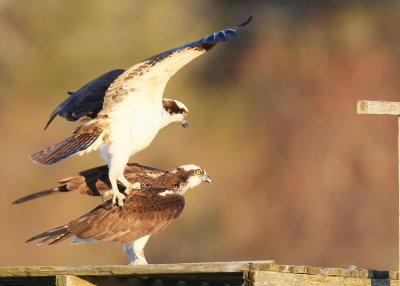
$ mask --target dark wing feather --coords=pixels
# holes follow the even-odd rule
[[[185,201],[183,195],[173,194],[162,196],[158,195],[158,193],[165,190],[148,189],[139,191],[133,196],[129,197],[126,202],[122,211],[118,206],[111,206],[110,201],[99,206],[89,213],[69,223],[68,228],[69,232],[81,239],[92,239],[125,243],[132,242],[146,235],[156,233],[168,226],[171,221],[179,216],[184,207]]]
[[[164,52],[151,57],[133,66],[118,77],[110,86],[106,92],[102,110],[98,113],[98,117],[106,116],[119,108],[121,102],[131,93],[139,90],[144,94],[153,92],[155,85],[163,89],[169,80],[177,71],[197,57],[203,54],[215,46],[218,42],[227,40],[229,36],[236,36],[239,30],[245,27],[250,21],[252,16],[244,23],[236,27],[219,31],[195,41]],[[162,93],[158,94],[161,98]],[[125,104],[123,108],[127,108]]]
[[[145,60],[151,60],[166,56],[171,54],[179,50],[186,49],[184,48],[202,47],[205,49],[210,49],[220,41],[226,42],[230,36],[237,36],[238,32],[241,28],[245,28],[254,17],[250,16],[247,21],[243,23],[236,27],[225,29],[206,36],[198,40],[191,42],[170,50],[161,53],[153,56]]]
[[[56,243],[58,243],[72,236],[71,232],[68,231],[68,225],[63,225],[63,226],[55,228],[49,231],[42,233],[31,238],[26,241],[26,242],[30,242],[37,239],[44,238],[37,244],[42,244],[47,243],[48,245],[52,245]]]
[[[46,129],[55,117],[59,115],[69,121],[75,121],[85,116],[95,118],[98,112],[102,109],[105,93],[108,88],[115,79],[125,71],[124,69],[117,69],[106,73],[91,81],[75,92],[67,92],[70,96],[58,106],[56,108],[52,113],[44,129]]]
[[[75,134],[60,142],[52,146],[31,155],[30,154],[30,159],[34,162],[43,165],[51,165],[56,163],[61,160],[81,151],[85,150],[93,144],[97,139],[100,136],[101,132],[97,133],[91,133]]]
[[[19,204],[23,203],[39,198],[47,196],[64,192],[69,192],[70,190],[66,188],[66,185],[62,185],[62,186],[50,189],[45,190],[28,195],[18,199],[15,201],[11,203],[14,204]]]
[[[111,190],[111,185],[109,179],[108,166],[106,165],[101,166],[82,171],[77,175],[67,177],[58,181],[62,185],[57,187],[31,194],[18,199],[11,204],[19,204],[39,198],[51,195],[74,191],[82,195],[99,196],[103,196],[105,192]],[[174,186],[174,180],[170,180],[170,178],[165,178],[165,180],[160,177],[170,173],[167,171],[142,165],[135,163],[128,163],[125,169],[124,174],[128,181],[132,183],[141,182],[150,187],[158,188],[171,186],[170,181]],[[121,185],[119,185],[121,192],[126,188]]]

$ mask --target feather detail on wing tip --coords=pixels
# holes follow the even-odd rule
[[[59,187],[38,192],[22,197],[11,203],[14,204],[20,204],[39,198],[55,194],[58,193],[71,191],[64,186],[61,186],[61,188]]]
[[[45,149],[29,156],[34,163],[38,163],[44,165],[51,165],[76,153],[84,150],[90,147],[97,139],[100,136],[101,132],[95,133],[87,133],[75,134],[59,143]]]
[[[51,123],[58,114],[61,109],[59,105],[51,114],[49,119],[45,127],[44,128],[45,131]]]
[[[249,24],[253,17],[254,16],[250,16],[247,21],[236,27],[234,27],[223,30],[218,31],[212,34],[206,36],[198,40],[191,42],[170,50],[164,52],[153,56],[145,60],[150,60],[161,61],[173,53],[185,49],[194,49],[208,51],[214,47],[217,43],[221,41],[225,42],[228,41],[229,37],[237,36],[240,29],[245,28]]]
[[[236,27],[230,28],[216,32],[207,36],[206,36],[199,40],[188,44],[184,46],[190,46],[203,45],[206,50],[210,49],[216,44],[220,41],[227,42],[230,36],[237,36],[240,29],[247,27],[248,23],[252,20],[253,16],[250,16],[245,22],[240,25]]]
[[[244,23],[240,24],[237,28],[241,28],[245,27],[252,21],[253,17],[254,16],[250,16]]]
[[[27,244],[27,242],[31,242],[35,240],[43,238],[42,240],[38,242],[38,246],[39,245],[43,244],[49,241],[48,245],[52,245],[61,241],[71,236],[72,235],[69,231],[68,229],[68,225],[63,225],[63,226],[55,228],[49,231],[42,233],[31,238],[25,241]]]

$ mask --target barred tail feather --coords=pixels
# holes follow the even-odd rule
[[[84,150],[88,148],[97,140],[101,133],[102,132],[96,133],[85,133],[75,134],[61,142],[34,154],[30,155],[30,159],[34,162],[44,165],[51,165],[76,153]]]
[[[26,242],[30,242],[39,239],[43,238],[42,240],[38,242],[38,245],[46,244],[51,245],[58,243],[72,236],[72,233],[68,230],[68,226],[67,224],[60,227],[55,228],[49,231],[42,233],[31,238],[26,241]]]
[[[39,198],[51,195],[56,194],[63,192],[68,192],[72,190],[67,189],[65,185],[64,186],[58,187],[55,188],[42,191],[27,195],[18,199],[11,203],[14,204],[19,204],[23,203]]]

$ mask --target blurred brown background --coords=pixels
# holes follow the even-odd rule
[[[57,180],[91,167],[104,164],[97,152],[81,157],[70,158],[50,167],[37,166],[29,161],[28,155],[63,139],[77,125],[58,118],[45,133],[43,128],[53,108],[67,97],[66,91],[74,91],[100,74],[115,68],[127,68],[147,57],[242,22],[250,15],[255,16],[251,26],[229,42],[221,44],[177,73],[166,88],[165,97],[183,100],[191,111],[190,128],[186,132],[177,124],[164,129],[149,148],[130,160],[165,169],[193,162],[204,167],[213,178],[213,184],[200,186],[187,194],[187,206],[181,217],[162,233],[153,236],[146,249],[149,263],[162,263],[274,259],[280,264],[301,264],[325,267],[346,267],[353,264],[359,267],[394,270],[398,268],[398,236],[397,123],[395,117],[356,115],[356,101],[360,99],[399,100],[400,86],[399,2],[393,1],[178,1],[12,1],[0,0],[0,119],[1,125],[0,158],[2,197],[0,204],[0,266],[21,265],[50,265],[123,264],[128,262],[119,244],[91,244],[84,246],[71,246],[65,243],[49,247],[23,243],[27,238],[65,223],[91,209],[99,200],[71,194],[38,200],[24,205],[11,206],[10,202],[21,196],[57,185]]]

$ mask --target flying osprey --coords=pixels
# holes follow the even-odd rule
[[[88,83],[75,92],[67,92],[70,96],[54,109],[44,129],[46,129],[54,119],[58,115],[69,121],[76,121],[80,118],[83,123],[95,118],[103,106],[105,94],[108,88],[115,79],[125,71],[124,69],[116,69],[102,75]],[[181,101],[163,98],[162,128],[172,122],[180,121],[185,129],[188,127],[188,121],[189,113],[187,108]]]
[[[137,190],[127,197],[123,211],[120,210],[118,206],[112,204],[110,200],[98,206],[88,213],[64,225],[35,236],[27,240],[27,242],[39,239],[43,239],[38,244],[44,244],[52,245],[60,242],[70,237],[74,237],[72,243],[85,243],[93,241],[118,242],[124,244],[123,249],[128,256],[131,262],[130,264],[139,265],[147,264],[144,253],[144,248],[150,236],[163,230],[176,218],[180,215],[183,210],[185,204],[185,200],[183,194],[190,188],[196,187],[202,182],[206,182],[211,183],[211,179],[207,174],[205,170],[195,165],[184,165],[171,171],[177,180],[176,186],[167,188],[146,188]]]
[[[196,41],[156,55],[140,63],[121,73],[109,86],[106,90],[102,107],[95,117],[74,130],[72,136],[57,144],[32,155],[31,158],[34,162],[47,165],[53,164],[73,154],[78,153],[82,154],[100,148],[100,152],[109,167],[109,176],[111,184],[111,193],[113,197],[113,203],[118,202],[119,206],[123,205],[124,195],[118,191],[117,180],[126,187],[125,191],[127,195],[133,187],[124,176],[123,171],[128,161],[130,156],[146,148],[152,141],[160,129],[162,120],[162,95],[168,80],[181,68],[192,60],[208,51],[221,41],[227,41],[229,36],[236,36],[239,30],[247,25],[253,17],[250,17],[247,21],[237,27],[231,28],[214,33]]]
[[[19,204],[42,197],[46,196],[74,191],[82,195],[97,196],[101,196],[104,198],[107,192],[111,189],[111,185],[108,174],[108,166],[106,165],[101,166],[82,171],[77,175],[65,178],[58,181],[61,185],[53,188],[31,194],[23,197],[13,202],[13,204]],[[147,188],[177,188],[175,187],[181,183],[179,173],[175,172],[179,167],[171,171],[163,170],[141,165],[136,163],[128,163],[125,168],[124,173],[125,178],[132,184],[139,182],[143,184]],[[118,183],[119,191],[123,193],[125,187]]]

